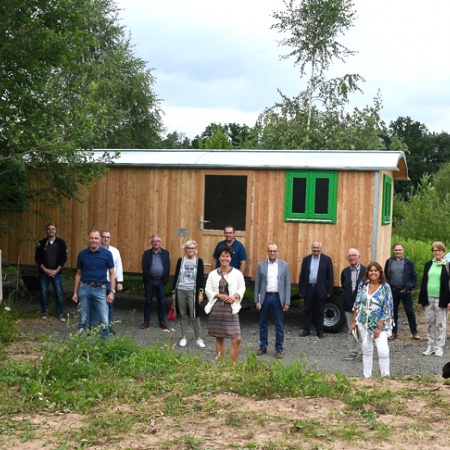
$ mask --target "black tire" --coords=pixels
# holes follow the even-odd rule
[[[329,333],[337,333],[342,329],[346,322],[345,312],[344,311],[341,302],[339,298],[331,298],[326,300],[325,304],[324,317],[324,330]]]

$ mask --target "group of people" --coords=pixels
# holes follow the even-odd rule
[[[376,262],[370,262],[366,268],[359,262],[360,256],[358,250],[354,248],[349,249],[347,257],[350,264],[341,274],[341,285],[343,289],[343,305],[345,310],[349,332],[349,353],[346,360],[356,359],[361,350],[363,362],[363,375],[368,378],[372,375],[373,359],[373,345],[376,344],[381,376],[389,376],[390,372],[389,350],[388,341],[392,341],[399,336],[398,318],[399,306],[403,304],[407,317],[412,339],[421,340],[418,332],[412,296],[412,291],[417,285],[417,273],[413,262],[404,256],[404,247],[402,243],[395,243],[393,247],[393,256],[387,260],[384,269]],[[431,248],[434,258],[425,264],[419,295],[419,305],[425,309],[427,324],[428,345],[423,355],[428,356],[433,355],[442,356],[446,338],[447,313],[450,308],[449,263],[445,256],[446,246],[439,240],[432,244]],[[450,261],[450,253],[446,256]]]
[[[347,256],[349,266],[341,271],[342,301],[348,326],[349,340],[347,360],[354,360],[362,353],[364,377],[370,377],[372,373],[374,343],[377,348],[381,376],[389,376],[390,370],[388,342],[399,336],[398,315],[400,303],[404,306],[412,338],[420,341],[411,293],[417,283],[417,273],[413,262],[404,256],[404,245],[397,242],[393,248],[393,256],[386,261],[384,268],[374,261],[365,266],[361,264],[359,250],[350,247]],[[173,280],[173,299],[181,329],[180,348],[188,345],[187,328],[191,321],[197,347],[204,348],[200,319],[201,305],[206,297],[205,311],[208,315],[208,335],[214,337],[217,357],[221,360],[225,354],[225,339],[231,339],[230,357],[234,363],[240,354],[241,334],[238,314],[245,291],[244,273],[247,260],[244,246],[235,237],[235,230],[231,225],[224,228],[225,240],[218,243],[214,251],[212,268],[205,282],[204,263],[198,256],[198,244],[191,239],[184,244],[184,255],[178,259]],[[100,324],[104,338],[112,331],[112,307],[116,290],[122,290],[123,272],[119,251],[110,245],[111,234],[107,231],[90,230],[89,247],[79,252],[72,300],[80,304],[79,331]],[[275,328],[275,358],[283,359],[284,334],[283,315],[289,310],[291,299],[291,281],[288,263],[278,258],[278,245],[270,242],[267,248],[267,258],[257,264],[254,292],[255,307],[260,312],[260,346],[257,352],[258,357],[267,353],[269,320],[272,315]],[[434,258],[425,265],[418,303],[425,308],[428,334],[428,347],[422,354],[442,356],[446,337],[447,310],[450,309],[449,264],[445,256],[445,245],[441,242],[433,242],[432,247]],[[326,299],[333,296],[334,286],[333,264],[330,257],[322,253],[322,242],[314,241],[311,245],[311,253],[303,258],[298,284],[300,296],[304,299],[304,326],[300,336],[309,336],[314,325],[319,340],[324,338],[324,312]],[[140,328],[149,328],[152,299],[156,295],[159,327],[167,329],[165,317],[165,295],[170,273],[170,253],[161,246],[161,237],[155,233],[150,239],[151,247],[142,254],[142,269],[145,292],[144,320]],[[61,276],[61,271],[67,259],[67,248],[63,240],[57,237],[55,224],[47,224],[47,237],[40,241],[36,253],[40,281],[43,318],[48,318],[48,287],[53,284],[56,300],[56,312],[61,321],[65,321]]]
[[[79,331],[84,332],[88,327],[93,327],[100,324],[102,337],[107,338],[110,332],[114,333],[112,328],[113,312],[113,304],[116,290],[123,290],[123,269],[120,253],[118,249],[110,245],[111,233],[107,230],[101,231],[93,229],[89,233],[89,246],[78,254],[74,288],[72,300],[80,305],[80,313],[78,327]],[[46,225],[46,237],[40,241],[36,249],[35,258],[39,271],[39,279],[43,319],[47,319],[49,315],[49,285],[53,286],[56,302],[56,311],[58,319],[65,322],[64,307],[64,299],[61,272],[67,260],[67,247],[64,240],[56,236],[56,227],[52,222]]]

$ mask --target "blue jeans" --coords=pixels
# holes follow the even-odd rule
[[[412,334],[417,333],[417,328],[416,319],[414,311],[413,301],[411,293],[402,292],[395,288],[392,288],[393,303],[394,311],[394,321],[395,323],[393,329],[392,328],[393,333],[398,333],[398,315],[400,302],[403,302],[404,309],[407,316],[409,327]]]
[[[260,348],[266,349],[268,345],[268,323],[270,314],[272,311],[276,334],[275,349],[278,353],[283,351],[284,337],[283,314],[283,309],[281,305],[279,295],[267,295],[266,293],[260,312]]]
[[[144,310],[144,322],[150,323],[151,305],[154,293],[156,293],[157,303],[157,312],[158,316],[159,324],[165,323],[165,311],[164,307],[165,295],[165,285],[162,280],[156,280],[150,279],[147,283],[145,287],[145,292],[146,298]]]
[[[80,330],[86,330],[88,320],[91,309],[92,306],[96,311],[98,319],[103,331],[101,332],[102,338],[107,338],[109,333],[108,320],[108,306],[106,302],[106,287],[92,287],[81,282],[78,292],[78,297],[80,309],[80,314],[78,328]]]
[[[60,273],[59,273],[53,277],[48,276],[44,273],[39,273],[39,277],[41,300],[42,313],[49,313],[49,287],[50,283],[52,284],[55,296],[56,309],[56,313],[60,315],[64,313],[64,299],[62,281],[62,277]]]
[[[98,322],[98,316],[97,311],[94,306],[92,303],[89,315],[89,321],[90,327],[96,326]],[[110,326],[112,322],[113,310],[113,304],[114,302],[107,304],[108,308],[108,322]],[[106,283],[106,296],[107,298],[110,292],[110,282]]]

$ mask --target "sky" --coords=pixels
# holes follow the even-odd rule
[[[253,126],[260,113],[280,100],[279,91],[291,98],[306,88],[306,79],[301,77],[292,59],[280,60],[280,56],[288,52],[290,48],[277,45],[284,36],[269,28],[275,21],[272,16],[273,11],[286,10],[282,0],[115,0],[120,9],[119,18],[131,36],[136,56],[146,61],[156,79],[154,90],[161,102],[166,131],[183,133],[190,139],[202,133],[208,124],[233,122]],[[342,76],[349,73],[359,74],[367,80],[361,86],[364,92],[351,98],[351,106],[360,108],[373,104],[373,97],[380,91],[383,105],[381,116],[386,123],[406,115],[426,125],[431,132],[450,132],[450,29],[448,23],[450,4],[449,0],[354,0],[357,16],[353,27],[338,39],[350,49],[358,52],[356,56],[349,57],[345,64],[336,62],[328,76]]]

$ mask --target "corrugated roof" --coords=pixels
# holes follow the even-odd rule
[[[312,151],[302,150],[214,150],[207,151],[203,150],[190,151],[182,150],[130,150],[116,149],[109,152],[120,151],[120,157],[114,161],[114,165],[123,166],[178,167],[236,169],[276,169],[293,170],[302,169],[335,170],[370,171],[386,170],[393,171],[393,177],[397,180],[408,180],[408,172],[406,160],[404,153],[400,151],[369,151],[335,150],[331,151],[321,150]],[[103,150],[97,150],[96,153],[101,154]]]

